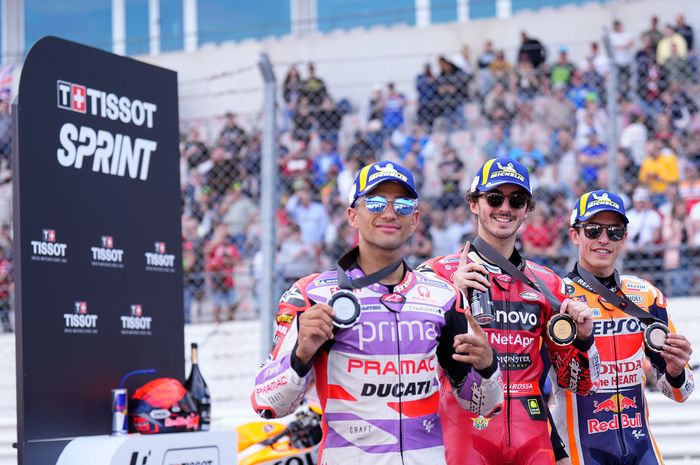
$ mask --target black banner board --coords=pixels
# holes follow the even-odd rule
[[[155,376],[134,378],[126,384],[130,391],[154,377],[184,378],[184,346],[178,134],[177,76],[175,72],[49,36],[37,42],[29,52],[21,74],[18,100],[14,108],[15,131],[13,157],[14,201],[14,251],[16,290],[18,447],[21,464],[55,463],[63,443],[73,437],[111,433],[110,389],[117,388],[123,375],[134,369],[156,368]]]

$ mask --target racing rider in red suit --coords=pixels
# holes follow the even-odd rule
[[[496,356],[484,332],[462,308],[460,293],[447,281],[411,270],[401,259],[406,241],[418,223],[417,194],[411,173],[397,164],[378,162],[363,168],[356,178],[347,213],[350,225],[359,230],[359,246],[341,260],[337,270],[306,276],[293,285],[281,299],[274,348],[267,363],[259,370],[252,399],[254,408],[265,417],[283,416],[294,412],[306,390],[313,367],[317,391],[323,410],[320,464],[438,464],[446,464],[441,423],[437,410],[441,391],[436,371],[439,363],[450,382],[455,407],[488,416],[502,406],[503,390]],[[343,309],[327,305],[339,288],[348,290],[346,276],[353,282],[353,293],[359,304],[359,319],[347,328],[334,328],[333,319]],[[393,269],[384,278],[369,278]],[[467,332],[467,317],[471,329]]]
[[[485,291],[490,288],[495,320],[484,327],[490,342],[497,351],[505,385],[505,403],[501,413],[490,419],[457,409],[451,396],[443,396],[440,403],[448,465],[510,464],[537,465],[554,463],[552,424],[540,390],[540,383],[550,362],[559,385],[583,395],[597,389],[599,359],[593,339],[591,313],[586,305],[565,298],[563,281],[550,270],[522,258],[514,246],[516,233],[528,213],[534,209],[527,169],[515,160],[504,158],[488,160],[478,172],[467,195],[470,210],[478,219],[478,236],[529,277],[537,275],[562,304],[560,309],[553,309],[543,295],[485,260],[468,242],[463,252],[429,260],[417,269],[429,269],[453,282],[466,296],[474,289]],[[549,339],[545,327],[550,318],[556,311],[567,312],[576,321],[577,337],[570,346],[557,346]]]
[[[611,192],[600,190],[584,194],[577,203],[571,218],[570,238],[578,248],[578,262],[565,280],[570,298],[588,303],[593,313],[593,330],[601,358],[600,389],[594,395],[586,397],[555,389],[556,407],[553,411],[554,418],[567,444],[573,465],[658,465],[664,462],[650,431],[648,421],[648,407],[644,391],[646,381],[643,366],[646,357],[652,366],[652,381],[665,396],[677,402],[684,402],[694,389],[693,376],[688,364],[692,349],[686,338],[676,333],[667,311],[664,295],[649,282],[634,276],[617,275],[615,266],[619,253],[625,247],[627,219],[622,199]],[[644,325],[641,320],[616,307],[607,300],[603,300],[581,275],[582,273],[599,282],[618,295],[624,295],[643,311],[662,321],[670,329],[661,351],[657,352],[646,346],[643,340]]]

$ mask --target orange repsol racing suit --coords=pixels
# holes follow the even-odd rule
[[[469,260],[482,263],[488,269],[495,321],[483,327],[488,334],[490,343],[498,353],[499,363],[503,376],[505,396],[504,407],[499,414],[491,418],[486,418],[461,410],[449,396],[442,396],[439,409],[443,424],[448,465],[493,465],[510,464],[535,465],[552,464],[555,460],[550,434],[553,426],[541,394],[540,383],[550,362],[559,385],[583,395],[597,389],[599,357],[592,337],[587,340],[577,340],[570,346],[560,347],[551,342],[546,335],[546,325],[554,310],[543,295],[505,273],[497,266],[487,262],[473,250],[468,255]],[[515,250],[509,260],[531,278],[536,274],[560,301],[565,298],[563,281],[550,270],[523,259]],[[460,254],[454,254],[429,260],[420,266],[418,270],[430,270],[451,281],[459,264]]]
[[[644,392],[646,382],[643,363],[647,356],[652,368],[654,385],[667,397],[678,402],[684,402],[694,389],[692,372],[688,366],[678,378],[670,377],[665,370],[666,364],[661,355],[646,349],[643,340],[644,327],[640,321],[603,300],[579,277],[576,267],[564,281],[571,299],[587,302],[594,314],[594,335],[601,358],[601,378],[598,392],[587,398],[563,391],[555,391],[556,407],[553,411],[555,421],[568,446],[569,454],[574,465],[606,465],[621,464],[654,465],[664,463],[651,433],[648,422],[648,407]],[[642,309],[664,322],[673,333],[675,330],[666,310],[666,301],[662,293],[648,282],[633,276],[621,276],[618,284],[613,276],[601,282],[615,292],[621,292]]]

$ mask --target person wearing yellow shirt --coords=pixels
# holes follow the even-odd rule
[[[661,142],[657,140],[652,140],[647,143],[647,155],[642,162],[639,175],[639,179],[641,184],[649,189],[654,206],[657,207],[666,199],[664,195],[669,185],[679,182],[679,169],[677,156],[669,148],[661,146]]]
[[[676,32],[671,24],[667,24],[664,29],[664,37],[658,42],[657,49],[657,64],[662,65],[672,56],[672,45],[676,45],[677,49],[677,55],[682,58],[686,58],[688,49],[686,41],[682,35]]]

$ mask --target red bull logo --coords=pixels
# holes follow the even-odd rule
[[[616,430],[620,428],[626,429],[629,428],[638,428],[642,427],[642,420],[641,413],[636,413],[633,418],[624,413],[621,413],[618,423],[618,416],[614,415],[612,419],[608,421],[595,419],[589,419],[587,422],[588,434],[594,434],[612,430]]]
[[[607,411],[617,413],[630,408],[637,409],[636,400],[636,396],[632,398],[628,398],[621,394],[615,394],[602,402],[594,401],[594,407],[593,414],[603,411]]]

